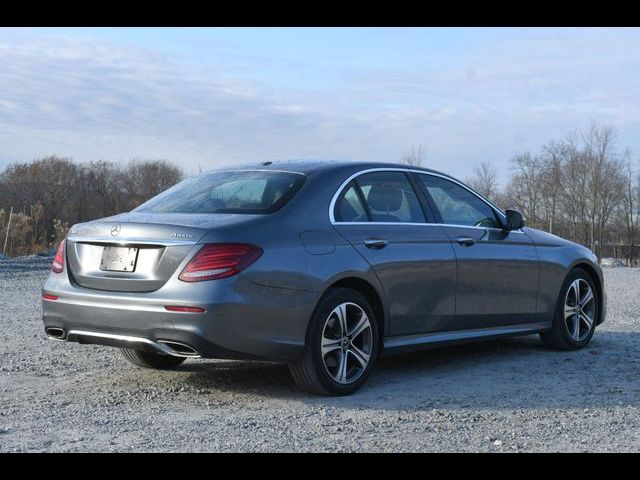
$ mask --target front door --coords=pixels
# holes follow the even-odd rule
[[[429,197],[455,252],[457,263],[456,309],[456,329],[463,329],[525,324],[540,321],[536,314],[539,271],[538,257],[536,249],[529,237],[521,231],[507,231],[502,229],[502,214],[467,188],[446,178],[430,174],[417,174]]]

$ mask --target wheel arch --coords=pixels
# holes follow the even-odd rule
[[[334,281],[327,286],[323,292],[320,298],[324,297],[328,291],[334,288],[349,288],[359,292],[368,300],[374,311],[375,318],[379,332],[380,352],[383,344],[382,340],[385,334],[388,315],[384,297],[370,282],[360,277],[352,276],[348,276]]]

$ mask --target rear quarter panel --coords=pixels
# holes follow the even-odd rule
[[[322,295],[333,283],[346,278],[359,278],[370,284],[379,294],[387,319],[385,298],[377,277],[371,267],[352,245],[335,230],[329,220],[329,204],[334,193],[349,174],[349,170],[339,174],[333,169],[326,172],[318,172],[311,174],[297,195],[279,211],[271,214],[255,216],[241,224],[223,226],[213,229],[201,239],[199,243],[234,242],[245,242],[260,246],[263,250],[262,256],[241,274],[245,279],[270,291],[273,298],[299,298],[298,307],[276,323],[280,326],[290,325],[294,338],[304,338],[310,317]],[[270,312],[255,311],[255,315],[270,316]],[[283,315],[282,309],[278,309],[278,315]]]

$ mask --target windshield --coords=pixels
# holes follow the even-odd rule
[[[297,173],[268,171],[221,171],[202,174],[183,181],[139,206],[133,211],[142,212],[165,213],[169,212],[184,213],[236,213],[257,214],[274,212],[286,204],[300,188],[306,179],[305,175]]]

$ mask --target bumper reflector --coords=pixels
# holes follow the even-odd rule
[[[58,299],[59,297],[55,295],[49,294],[43,294],[42,297],[45,300],[54,301]]]
[[[205,312],[205,309],[200,307],[180,306],[164,306],[165,310],[175,312],[201,313]]]

